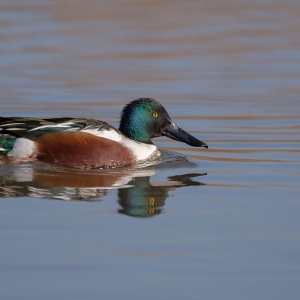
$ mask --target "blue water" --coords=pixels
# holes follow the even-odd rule
[[[178,125],[209,145],[209,149],[198,149],[164,138],[153,140],[163,153],[162,159],[117,170],[75,170],[36,161],[14,163],[0,156],[0,299],[7,299],[181,299],[298,299],[300,291],[300,204],[299,200],[300,164],[300,66],[300,25],[299,21],[300,3],[296,0],[290,0],[283,3],[271,1],[215,1],[210,3],[201,1],[169,2],[101,1],[67,1],[63,0],[25,1],[16,0],[0,3],[0,116],[21,116],[44,117],[75,116],[99,118],[117,127],[120,112],[126,103],[139,97],[153,97],[161,102]]]

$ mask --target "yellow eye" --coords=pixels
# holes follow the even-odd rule
[[[155,112],[151,115],[153,115],[153,117],[157,118],[158,117],[158,113],[156,112]]]

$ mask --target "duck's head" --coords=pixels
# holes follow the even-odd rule
[[[175,124],[171,119],[165,108],[157,101],[151,98],[140,98],[131,102],[125,106],[122,112],[119,129],[124,135],[133,140],[143,143],[152,144],[151,139],[155,137],[166,136],[170,138],[187,144],[191,146],[209,148],[206,144],[186,132]]]

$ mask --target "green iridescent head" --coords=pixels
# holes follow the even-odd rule
[[[152,144],[151,139],[155,137],[161,136],[163,129],[170,125],[172,121],[171,120],[166,110],[160,103],[153,99],[149,98],[140,98],[133,101],[126,105],[122,112],[119,129],[124,135],[133,140],[144,143]]]
[[[152,144],[151,138],[162,136],[166,136],[177,141],[183,142],[195,147],[207,147],[207,145],[189,134],[175,124],[171,119],[165,108],[157,101],[151,98],[140,98],[133,101],[126,105],[122,111],[119,129],[126,137],[141,143]]]

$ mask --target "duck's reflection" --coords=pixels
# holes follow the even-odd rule
[[[194,174],[188,174],[173,176],[168,177],[166,182],[156,182],[150,183],[150,176],[142,177],[136,177],[132,179],[131,183],[133,187],[125,189],[119,189],[118,191],[119,203],[122,208],[123,209],[119,209],[119,212],[127,215],[139,217],[150,217],[161,213],[163,207],[167,198],[170,197],[170,192],[174,190],[179,187],[196,185],[198,186],[203,185],[203,183],[191,180],[192,178],[205,175],[207,174],[196,173]]]
[[[160,213],[166,200],[170,195],[170,191],[183,186],[199,186],[204,184],[192,179],[206,174],[197,173],[171,176],[167,177],[166,181],[158,182],[150,182],[150,178],[155,174],[155,169],[131,170],[113,170],[107,171],[101,170],[89,171],[75,170],[64,168],[55,168],[51,166],[39,165],[20,164],[6,167],[1,166],[0,185],[0,197],[11,197],[26,196],[44,198],[67,200],[88,201],[98,201],[104,196],[108,195],[110,189],[118,189],[118,201],[121,207],[118,211],[123,214],[139,217],[150,217]]]

